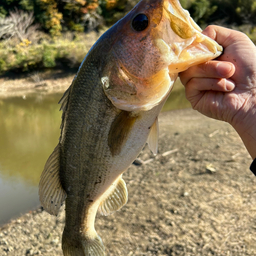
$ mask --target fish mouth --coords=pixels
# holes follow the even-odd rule
[[[191,66],[199,64],[215,58],[222,54],[223,48],[217,42],[203,34],[201,29],[190,16],[189,12],[183,9],[178,0],[164,0],[163,13],[163,20],[162,25],[165,31],[162,35],[158,33],[159,38],[155,40],[155,43],[163,55],[168,66],[169,72],[174,72],[178,73],[187,69]]]
[[[179,49],[182,48],[174,44],[171,45],[171,46],[177,54],[178,61],[176,63],[172,63],[168,66],[169,72],[181,72],[185,70],[194,65],[196,65],[216,58],[221,55],[222,51],[222,47],[215,42],[215,41],[202,34],[200,36],[196,35],[196,37],[192,39],[190,44],[185,48],[183,49]]]

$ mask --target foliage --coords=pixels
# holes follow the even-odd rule
[[[84,31],[102,28],[103,20],[109,26],[124,16],[139,0],[1,0],[0,13],[0,72],[2,73],[10,69],[26,71],[30,71],[36,68],[52,68],[60,65],[60,64],[74,67],[78,67],[90,47],[85,43],[89,40],[84,38]],[[239,29],[239,27],[256,43],[256,0],[180,0],[182,6],[189,11],[191,15],[199,25],[203,27],[211,23],[219,24]],[[240,25],[247,24],[246,28]],[[70,38],[64,38],[68,34]],[[40,23],[40,27],[36,24]]]
[[[40,26],[36,25],[32,25],[34,18],[33,12],[28,13],[21,10],[16,10],[14,11],[10,11],[10,15],[8,17],[2,18],[0,16],[0,39],[3,38],[9,38],[15,36],[22,42],[23,40],[32,38],[35,36],[35,32],[38,28]]]
[[[101,9],[99,5],[99,1],[97,0],[86,0],[88,1],[82,0],[66,0],[64,4],[59,6],[59,8],[63,14],[65,19],[66,27],[71,30],[76,31],[83,32],[85,28],[88,30],[94,29],[100,25],[102,21],[102,17],[100,16],[101,12]]]
[[[62,31],[66,31],[70,30],[83,32],[85,30],[90,30],[99,27],[102,23],[103,18],[101,17],[102,11],[100,4],[101,0],[33,0],[1,0],[0,15],[3,18],[9,15],[13,8],[29,12],[34,12],[35,16],[35,22],[40,23],[41,27],[53,37],[60,35]],[[103,0],[103,5],[109,0]]]
[[[50,45],[44,45],[43,49],[42,53],[43,51],[43,56],[42,60],[43,62],[43,66],[47,68],[51,68],[56,66],[55,57],[56,59],[56,53],[57,49],[56,49]]]
[[[209,17],[218,9],[217,5],[213,5],[207,0],[197,0],[192,3],[189,9],[191,15],[194,19],[199,25],[203,24],[208,18]]]
[[[63,17],[62,13],[59,12],[57,6],[57,2],[54,0],[38,0],[40,4],[40,6],[43,11],[43,15],[42,17],[43,23],[45,27],[50,33],[53,36],[59,36],[62,29],[61,22],[62,17]]]
[[[40,44],[36,44],[26,39],[20,42],[13,38],[0,42],[0,75],[9,70],[18,71],[32,71],[36,69],[57,67],[58,68],[78,68],[83,59],[90,48],[100,34],[96,33],[91,34],[90,36],[85,34],[78,34],[66,33],[61,36],[54,39],[48,38],[43,39]]]
[[[244,23],[255,23],[256,21],[256,1],[254,0],[211,0],[211,3],[217,6],[218,6],[218,8],[214,14],[210,17],[212,21],[224,19],[226,23],[231,24],[236,24],[240,25]]]
[[[28,12],[33,12],[35,16],[35,23],[40,23],[41,27],[52,36],[57,36],[64,31],[77,31],[81,32],[97,28],[102,25],[103,20],[109,25],[114,23],[128,12],[139,0],[1,0],[0,13],[0,17],[7,17],[14,8]],[[194,19],[201,24],[206,24],[222,20],[224,20],[228,24],[256,23],[256,0],[180,0],[183,7],[189,11]]]

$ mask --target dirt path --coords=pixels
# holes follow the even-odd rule
[[[256,206],[256,179],[248,168],[252,161],[235,132],[228,124],[208,119],[190,109],[162,113],[160,119],[160,132],[159,155],[154,158],[146,146],[140,156],[144,163],[138,166],[132,165],[124,175],[129,193],[129,203],[118,212],[108,217],[97,216],[96,229],[101,236],[109,256],[122,256],[143,255],[147,256],[180,255],[188,256],[193,255],[235,255],[256,255],[256,220],[255,216]],[[61,238],[64,222],[64,215],[63,211],[56,219],[40,209],[11,222],[0,229],[0,255],[45,255],[50,256],[61,255]]]

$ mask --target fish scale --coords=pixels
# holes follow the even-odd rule
[[[82,101],[87,106],[87,101],[91,101],[88,107],[79,106],[79,111],[77,111],[77,103],[72,104],[72,97],[70,100],[70,108],[68,109],[69,113],[66,122],[66,131],[64,134],[64,138],[61,138],[63,151],[63,155],[66,156],[63,162],[63,167],[61,167],[61,178],[64,189],[70,187],[69,180],[69,176],[75,177],[74,184],[79,183],[80,179],[90,181],[82,190],[94,191],[94,185],[99,175],[103,176],[101,172],[103,172],[105,168],[107,157],[103,158],[102,155],[106,155],[108,148],[106,151],[107,144],[102,142],[101,137],[107,137],[108,132],[106,128],[110,125],[111,118],[116,111],[113,106],[111,112],[109,108],[104,107],[104,102],[108,101],[103,93],[101,93],[100,101],[93,100],[94,96],[93,97],[90,92],[90,97],[88,97]],[[70,173],[70,169],[68,167],[69,163],[76,163],[78,172]],[[78,77],[74,85],[82,83],[87,80],[85,76],[83,76],[84,80],[81,81]],[[93,94],[99,96],[96,90],[91,90]],[[79,94],[79,90],[77,93],[73,88],[73,95]],[[73,104],[75,110],[71,109]],[[99,124],[98,119],[102,122]],[[107,117],[107,109],[109,113]],[[102,118],[103,115],[106,118]],[[97,178],[95,175],[96,172]]]
[[[51,154],[46,163],[40,179],[39,188],[39,195],[42,206],[51,214],[57,215],[60,207],[65,202],[66,217],[62,240],[62,247],[64,256],[105,256],[104,246],[94,227],[95,219],[97,211],[104,215],[111,214],[124,206],[129,198],[125,182],[122,178],[123,173],[137,157],[146,142],[154,154],[157,154],[158,140],[158,116],[161,109],[169,95],[178,73],[192,66],[215,58],[221,54],[222,48],[216,42],[202,34],[200,29],[191,18],[187,11],[183,10],[177,0],[143,0],[137,4],[133,10],[106,32],[101,37],[90,50],[83,61],[70,87],[64,94],[60,102],[63,113],[62,117],[61,132],[59,143]]]

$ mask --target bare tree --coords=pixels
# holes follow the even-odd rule
[[[35,31],[39,28],[39,24],[32,25],[34,21],[34,16],[33,12],[28,13],[21,10],[19,10],[15,9],[14,11],[10,11],[10,15],[9,16],[4,18],[0,18],[0,39],[7,39],[13,37],[17,37],[21,42],[25,39],[29,39],[34,36]]]

